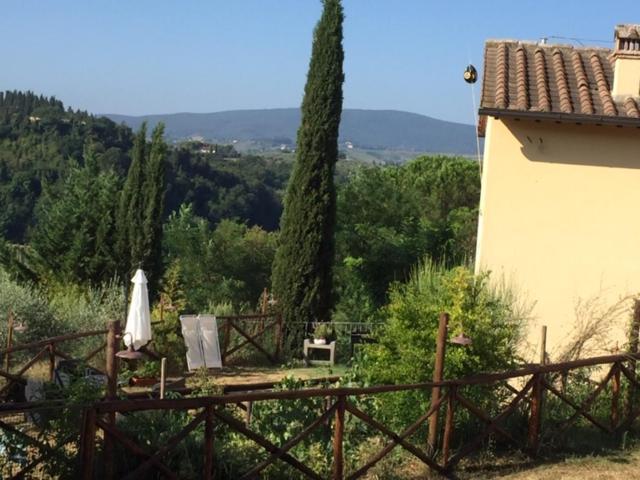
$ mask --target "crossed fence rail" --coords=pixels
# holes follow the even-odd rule
[[[267,452],[267,458],[246,470],[239,478],[245,479],[256,478],[268,467],[278,461],[286,463],[306,478],[319,479],[324,477],[290,453],[293,448],[308,437],[316,429],[328,424],[332,430],[333,443],[332,480],[359,479],[398,445],[433,471],[446,475],[450,474],[462,460],[480,448],[488,437],[495,436],[533,456],[538,452],[542,433],[558,437],[581,418],[608,435],[629,427],[640,414],[640,408],[633,404],[626,405],[625,414],[621,408],[621,383],[627,381],[627,388],[634,390],[640,386],[634,370],[638,355],[611,355],[557,364],[531,366],[507,372],[480,375],[463,379],[406,385],[390,385],[367,387],[312,388],[304,390],[237,393],[222,396],[157,400],[118,400],[97,403],[85,409],[80,447],[81,479],[92,479],[96,472],[95,453],[98,430],[141,459],[141,463],[123,478],[136,478],[153,468],[168,478],[178,477],[162,459],[194,430],[204,424],[202,478],[213,478],[216,464],[213,447],[215,443],[214,425],[220,423],[253,441]],[[330,399],[323,411],[286,442],[277,445],[238,419],[230,408],[242,402],[299,400],[312,398]],[[132,437],[102,418],[106,415],[150,410],[169,411],[189,411],[194,414],[192,420],[155,452],[149,452]],[[416,414],[414,421],[400,432],[395,432],[363,409],[358,401],[361,397],[412,390],[428,391],[438,385],[443,394],[433,399],[427,411]],[[345,472],[344,437],[347,415],[361,421],[378,434],[387,438],[387,443],[363,464]],[[562,376],[582,367],[608,367],[604,376],[584,399],[576,402],[556,384]],[[511,393],[496,412],[489,412],[466,396],[463,390],[468,387],[501,385]],[[574,412],[552,431],[542,432],[541,427],[545,392],[556,397]],[[437,451],[433,451],[426,443],[410,441],[410,437],[424,427],[431,417],[439,414],[444,415],[444,423]],[[463,411],[485,425],[478,434],[459,442],[455,441],[456,434],[455,419],[457,413]],[[527,412],[526,436],[522,439],[504,427],[505,421],[518,410]],[[608,421],[604,421],[590,413],[590,408],[607,386],[611,391]]]
[[[185,438],[197,431],[202,433],[202,471],[198,478],[214,478],[216,468],[222,459],[215,456],[214,446],[220,439],[214,427],[222,426],[252,441],[266,452],[266,458],[248,467],[238,478],[257,478],[275,462],[283,462],[306,478],[320,479],[324,477],[295,456],[294,448],[320,428],[330,429],[333,447],[330,478],[338,480],[361,478],[398,446],[431,470],[446,475],[451,474],[462,461],[484,446],[489,438],[497,439],[535,457],[542,441],[558,440],[579,421],[592,426],[604,435],[615,435],[629,428],[640,415],[640,405],[636,405],[636,391],[640,391],[640,383],[636,374],[637,354],[617,354],[548,365],[533,365],[506,372],[477,375],[461,379],[405,385],[387,385],[368,387],[311,388],[302,390],[239,392],[216,396],[163,399],[112,399],[75,407],[75,412],[82,417],[78,430],[72,435],[54,439],[35,434],[33,424],[28,419],[39,412],[70,410],[63,400],[25,403],[0,403],[0,433],[19,440],[29,451],[28,458],[17,461],[2,472],[8,478],[31,478],[41,465],[65,451],[72,451],[78,478],[114,478],[113,450],[116,445],[138,459],[138,463],[121,478],[138,478],[154,470],[167,478],[179,478],[167,458]],[[278,445],[240,418],[238,406],[247,403],[296,400],[322,398],[324,407],[292,437]],[[396,392],[420,392],[428,397],[435,387],[440,387],[425,412],[416,412],[411,422],[398,432],[378,419],[366,408],[364,399]],[[125,430],[114,419],[139,412],[185,412],[189,422],[154,452],[135,435]],[[387,439],[386,443],[359,466],[345,461],[345,424],[350,421],[359,421],[377,435]],[[107,330],[58,337],[12,348],[11,352],[33,350],[39,351],[15,373],[0,372],[11,383],[23,378],[19,372],[40,360],[52,359],[52,354],[65,358],[58,344],[83,335],[103,335]],[[583,368],[600,370],[601,379],[590,383],[589,391],[580,400],[564,388],[566,376]],[[474,400],[469,390],[477,387],[493,389],[496,395],[501,391],[502,399],[495,408],[490,409]],[[552,397],[564,405],[569,413],[553,425],[542,423]],[[482,425],[474,435],[465,435],[456,421],[462,414]],[[433,418],[443,420],[435,444],[428,444],[424,431]],[[517,418],[522,428],[509,428],[509,422]],[[97,461],[96,451],[104,453],[101,463]],[[592,410],[597,403],[600,408],[599,414]],[[606,413],[602,414],[602,402],[606,403]]]

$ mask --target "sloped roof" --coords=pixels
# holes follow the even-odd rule
[[[512,116],[556,119],[562,121],[640,126],[640,104],[638,98],[627,97],[615,100],[610,93],[613,82],[613,66],[612,49],[545,44],[508,40],[492,41],[485,44],[484,71],[480,112],[479,135],[483,136],[487,115],[498,116]]]

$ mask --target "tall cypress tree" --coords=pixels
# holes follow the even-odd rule
[[[145,167],[144,190],[144,217],[142,226],[143,256],[144,267],[147,271],[149,280],[151,284],[151,290],[155,291],[161,277],[163,268],[162,259],[162,218],[164,206],[165,188],[165,160],[167,148],[163,138],[165,128],[163,123],[158,123],[153,132],[148,161]]]
[[[334,172],[338,154],[338,134],[342,108],[343,60],[342,34],[343,12],[340,0],[324,0],[322,15],[315,29],[311,57],[302,106],[302,120],[297,136],[297,156],[287,190],[281,227],[280,244],[274,261],[273,276],[273,287],[283,314],[285,321],[329,321],[332,308],[332,271],[334,252],[334,234],[336,207]]]
[[[124,277],[128,277],[136,266],[144,260],[143,255],[142,234],[143,204],[144,206],[143,192],[147,146],[146,141],[147,126],[144,121],[135,137],[132,153],[132,159],[120,198],[117,217],[117,252],[119,252],[119,272]]]
[[[160,123],[153,130],[150,147],[146,139],[147,125],[143,123],[135,138],[132,154],[132,160],[120,198],[117,219],[117,249],[119,253],[120,267],[119,271],[126,281],[136,268],[141,267],[146,271],[152,291],[158,285],[162,272],[161,246],[162,242],[162,219],[165,191],[165,173],[164,169],[167,147],[163,139],[164,131],[164,124]]]

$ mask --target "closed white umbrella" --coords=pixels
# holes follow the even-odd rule
[[[145,345],[151,340],[151,318],[149,304],[147,284],[147,280],[143,270],[138,269],[131,281],[134,285],[125,330],[123,334],[123,338],[125,345],[129,346],[133,343],[133,348],[136,350]]]

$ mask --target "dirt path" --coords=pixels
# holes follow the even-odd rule
[[[510,480],[599,480],[640,479],[640,449],[634,449],[624,452],[619,452],[604,456],[572,457],[562,461],[552,462],[531,467],[521,467],[520,471],[514,472],[512,468],[509,473],[497,467],[494,471],[483,470],[474,473],[465,472],[460,475],[460,479],[470,479],[487,480],[491,479]]]

